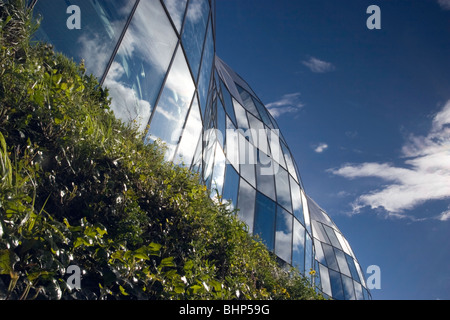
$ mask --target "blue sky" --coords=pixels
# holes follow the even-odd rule
[[[306,192],[332,217],[351,244],[364,270],[370,265],[378,265],[381,270],[381,289],[372,291],[373,299],[450,299],[450,153],[450,0],[340,0],[217,0],[216,20],[217,54],[247,81],[276,118],[297,162]],[[381,29],[369,30],[365,24],[370,15],[365,12],[370,5],[378,5],[381,13]]]

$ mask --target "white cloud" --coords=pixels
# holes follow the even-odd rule
[[[309,58],[311,59],[302,62],[303,64],[309,68],[312,72],[317,73],[324,73],[332,71],[336,68],[334,66],[332,63],[324,61],[314,57]]]
[[[450,10],[450,0],[438,0],[438,2],[442,9],[446,10]]]
[[[361,195],[353,204],[354,212],[358,212],[362,207],[383,208],[392,216],[406,217],[405,211],[413,209],[427,201],[450,199],[450,99],[443,108],[433,117],[432,126],[427,136],[417,136],[411,135],[402,149],[403,155],[405,159],[404,166],[395,166],[389,163],[365,163],[357,165],[348,164],[338,169],[328,170],[334,174],[350,179],[373,177],[379,178],[388,183],[379,189]],[[441,220],[450,219],[450,212],[441,213]]]
[[[295,113],[305,106],[299,99],[301,93],[293,93],[291,94],[285,94],[280,100],[276,101],[266,104],[266,107],[274,118],[276,118],[286,113]]]
[[[314,151],[317,153],[321,153],[325,151],[328,147],[328,144],[324,143],[321,143],[315,147]]]
[[[450,220],[450,209],[440,214],[438,218],[441,221],[446,221]]]

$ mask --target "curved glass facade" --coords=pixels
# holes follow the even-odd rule
[[[84,59],[87,71],[99,78],[101,84],[109,88],[114,113],[121,120],[134,122],[141,130],[149,129],[144,141],[162,140],[167,146],[166,159],[199,173],[203,181],[210,189],[212,198],[226,200],[248,227],[249,232],[257,235],[266,246],[278,256],[280,263],[297,267],[325,296],[336,299],[371,299],[360,266],[346,239],[326,213],[305,193],[296,164],[277,123],[249,85],[215,54],[214,0],[131,0],[101,1],[89,0],[51,1],[30,1],[35,13],[44,17],[36,38],[52,43],[56,50],[74,58],[78,62]],[[69,28],[68,21],[76,11],[68,11],[69,6],[76,6],[79,11],[81,29]]]

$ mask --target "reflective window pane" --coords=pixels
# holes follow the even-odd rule
[[[355,291],[355,295],[357,300],[363,300],[364,298],[361,284],[355,281],[353,281]]]
[[[347,261],[345,257],[345,253],[342,251],[335,248],[334,250],[339,267],[340,272],[347,276],[351,276],[350,270],[348,266]]]
[[[181,138],[180,144],[179,144],[176,157],[174,159],[174,163],[179,164],[183,164],[189,167],[192,161],[196,147],[202,132],[202,123],[198,103],[195,98],[189,113],[187,122]]]
[[[259,118],[260,117],[252,98],[250,94],[241,87],[238,85],[236,85],[237,88],[240,94],[245,107],[250,113]]]
[[[225,141],[226,147],[226,153],[227,159],[239,173],[240,170],[239,165],[239,136],[234,125],[228,116],[226,118],[226,137]]]
[[[353,283],[352,279],[344,275],[341,276],[343,286],[344,296],[346,300],[355,300],[356,298]]]
[[[274,202],[264,195],[257,191],[256,200],[255,216],[254,227],[254,234],[259,235],[263,242],[268,248],[270,250],[274,249],[275,218],[276,206]]]
[[[319,269],[321,281],[321,287],[323,292],[329,296],[333,295],[332,294],[330,279],[329,273],[327,268],[322,265],[319,265]]]
[[[172,65],[162,94],[151,121],[149,133],[147,139],[155,140],[159,138],[166,143],[167,149],[167,159],[172,157],[174,148],[178,142],[184,122],[192,100],[195,88],[187,66],[185,58],[181,48],[179,48]]]
[[[309,234],[307,232],[305,235],[305,272],[309,272],[313,267],[313,259],[314,259],[313,255],[312,240]]]
[[[124,37],[106,78],[104,84],[109,90],[112,101],[111,107],[117,117],[125,121],[136,121],[140,128],[144,129],[147,125],[153,108],[174,52],[178,39],[159,1],[141,1]],[[148,20],[148,16],[154,17]]]
[[[328,267],[334,270],[339,271],[339,269],[337,261],[332,246],[326,244],[322,244],[322,247],[324,252]]]
[[[280,167],[279,166],[278,171],[275,175],[276,187],[277,198],[277,202],[290,212],[292,212],[291,197],[291,192],[289,184],[289,176],[287,172],[287,171]]]
[[[216,144],[215,161],[214,165],[212,178],[211,183],[211,196],[214,197],[217,195],[222,195],[222,190],[224,182],[224,177],[226,160],[221,147],[220,144]]]
[[[243,130],[246,131],[249,129],[249,126],[247,118],[245,109],[234,99],[232,99],[234,107],[234,109],[237,121],[238,128]]]
[[[358,273],[356,268],[355,263],[352,257],[348,255],[345,255],[347,262],[348,265],[351,273],[352,278],[359,282],[360,282],[359,274]]]
[[[257,151],[255,147],[245,139],[243,135],[239,133],[239,156],[240,170],[241,174],[252,186],[256,187],[255,169],[255,165],[257,160]]]
[[[232,121],[235,125],[236,127],[237,123],[233,105],[231,96],[227,89],[222,80],[220,80],[220,84],[222,95],[224,102],[225,108],[228,115]]]
[[[112,56],[113,51],[119,39],[134,6],[135,1],[120,0],[109,2],[106,4],[101,1],[79,0],[72,0],[70,1],[38,1],[34,8],[34,16],[41,15],[43,19],[41,24],[35,35],[36,38],[43,41],[52,43],[56,51],[61,52],[68,56],[73,57],[76,62],[80,62],[84,58],[87,72],[93,74],[100,79],[103,75],[108,63]],[[67,27],[67,20],[69,16],[66,12],[69,5],[76,5],[80,8],[82,20],[81,21],[80,29],[72,30]]]
[[[325,231],[328,236],[329,240],[330,240],[332,245],[337,248],[341,249],[340,243],[337,238],[334,230],[330,227],[326,225],[323,225],[323,227]]]
[[[333,297],[335,299],[339,300],[343,300],[344,298],[343,288],[342,283],[341,277],[339,273],[332,270],[329,270],[330,280]]]
[[[293,221],[293,216],[288,212],[279,206],[277,208],[276,224],[275,245],[275,254],[286,262],[291,263],[292,253],[292,241]]]
[[[177,30],[178,34],[180,32],[185,12],[187,0],[164,0],[165,5]]]
[[[326,266],[328,266],[327,265],[324,253],[322,247],[322,245],[320,241],[316,239],[314,239],[315,249],[315,256],[318,261],[322,264]]]
[[[231,200],[232,204],[232,206],[234,209],[237,203],[237,198],[239,187],[239,176],[232,166],[228,164],[226,166],[224,186],[223,189],[223,199],[226,200]]]
[[[296,218],[304,224],[305,224],[305,221],[303,211],[302,198],[300,188],[300,186],[296,183],[292,177],[290,177],[290,185],[291,191],[292,205],[293,213]]]
[[[216,111],[217,111],[216,115],[217,119],[216,118],[217,124],[216,128],[220,131],[219,143],[223,146],[224,146],[226,135],[226,121],[225,112],[221,102],[219,98],[217,101]]]
[[[200,76],[198,84],[198,89],[200,100],[201,109],[203,114],[206,107],[208,91],[210,87],[212,70],[214,55],[214,46],[211,23],[210,22],[206,39],[201,66]]]
[[[209,13],[209,5],[208,0],[190,0],[188,6],[188,10],[186,15],[184,28],[182,38],[183,46],[188,57],[190,67],[195,79],[197,79],[203,47],[203,44],[205,36]]]
[[[311,234],[311,223],[309,209],[308,202],[305,194],[303,190],[301,190],[301,194],[303,207],[303,214],[304,218],[305,226],[308,232]]]
[[[267,110],[262,103],[257,100],[257,99],[253,97],[253,101],[260,115],[262,120],[269,128],[274,129],[275,127],[272,123],[272,122],[268,114]]]
[[[292,261],[293,266],[299,269],[303,274],[305,271],[305,230],[303,226],[299,223],[297,219],[294,219],[293,249],[292,254],[293,254]]]
[[[253,233],[254,217],[255,206],[256,194],[256,190],[249,184],[243,179],[241,179],[239,188],[239,196],[238,201],[239,211],[238,215],[241,220],[247,224],[250,233]]]
[[[329,244],[331,244],[327,237],[322,225],[318,222],[314,220],[312,220],[312,224],[314,237],[318,239],[322,242]]]
[[[276,200],[275,189],[275,184],[273,170],[271,163],[267,164],[262,164],[268,162],[262,159],[268,159],[268,156],[261,151],[258,151],[258,158],[259,160],[256,166],[256,175],[257,189],[272,199],[272,200]]]

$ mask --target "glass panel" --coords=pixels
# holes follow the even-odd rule
[[[322,265],[320,265],[320,274],[322,291],[326,294],[330,296],[332,295],[331,285],[330,280],[328,269]]]
[[[250,126],[251,130],[252,140],[256,147],[257,147],[265,153],[270,155],[270,151],[269,149],[267,133],[265,128],[262,122],[257,119],[257,118],[250,114],[248,114],[248,119]]]
[[[177,30],[179,34],[182,25],[184,14],[185,14],[186,4],[187,0],[164,0],[165,5]]]
[[[347,262],[348,265],[351,273],[352,278],[359,282],[360,282],[359,274],[358,273],[356,268],[355,263],[352,257],[348,255],[345,255]]]
[[[250,94],[241,87],[238,85],[236,85],[237,88],[241,96],[245,108],[251,113],[255,116],[259,118],[260,117],[258,112],[255,106],[252,98]]]
[[[222,149],[219,144],[216,144],[215,161],[211,183],[211,196],[214,197],[218,194],[219,196],[222,195],[222,188],[223,188],[225,168],[226,160],[224,155]]]
[[[194,99],[194,101],[190,111],[186,125],[182,135],[181,140],[178,147],[177,154],[174,159],[174,163],[177,164],[186,166],[189,168],[193,159],[197,144],[201,136],[202,128],[202,124],[198,104],[197,99]]]
[[[344,295],[346,300],[355,300],[356,298],[353,283],[352,279],[344,275],[341,276],[342,280]]]
[[[254,217],[255,206],[256,190],[242,178],[240,181],[239,199],[238,200],[239,211],[238,215],[241,220],[247,224],[250,233],[253,233]]]
[[[312,220],[312,224],[314,237],[321,241],[322,242],[329,244],[331,244],[323,229],[322,225],[318,222],[314,220]]]
[[[192,100],[195,88],[190,74],[181,48],[179,48],[176,55],[164,87],[162,94],[151,121],[149,133],[147,139],[155,140],[159,138],[166,143],[167,149],[167,158],[170,159],[172,157],[174,148],[178,142],[181,132],[181,128],[183,127],[190,104]]]
[[[299,220],[294,219],[294,223],[293,246],[293,253],[292,262],[293,266],[297,268],[303,273],[305,272],[305,268],[304,266],[305,262],[304,258],[305,254],[305,230],[303,226],[297,221]]]
[[[256,175],[257,189],[269,197],[273,200],[276,200],[275,189],[275,184],[273,171],[271,169],[271,165],[265,165],[261,164],[261,159],[256,166]],[[267,157],[263,152],[259,151],[258,154],[258,158]],[[266,162],[266,160],[263,161]],[[269,172],[272,171],[272,173]]]
[[[239,176],[232,166],[230,165],[226,165],[225,178],[223,189],[223,199],[226,200],[231,200],[232,202],[232,208],[234,208],[237,203],[237,198],[239,187]]]
[[[216,147],[215,133],[213,130],[209,130],[205,132],[204,132],[203,136],[204,146],[203,152],[204,162],[203,166],[204,170],[203,175],[203,179],[206,181],[211,177],[214,157],[215,145]],[[207,186],[209,187],[208,183]]]
[[[339,273],[332,270],[329,270],[330,279],[332,291],[333,298],[339,300],[344,300],[344,296],[342,283],[341,278]]]
[[[363,300],[364,298],[361,284],[355,281],[353,281],[355,291],[356,299],[359,300]]]
[[[231,96],[228,90],[224,84],[222,80],[220,80],[220,84],[223,98],[225,106],[226,111],[228,115],[235,125],[236,126],[237,125],[236,118],[233,105]]]
[[[226,138],[226,153],[227,159],[239,173],[240,170],[239,167],[239,136],[234,125],[227,115],[226,120],[227,125]]]
[[[293,220],[293,216],[288,212],[279,206],[277,208],[276,224],[275,247],[275,254],[280,258],[289,263],[291,263],[292,255],[292,242]]]
[[[317,260],[322,264],[326,266],[327,265],[324,253],[322,247],[322,245],[320,241],[316,239],[314,239],[315,249],[315,255]]]
[[[347,264],[347,260],[346,260],[344,252],[335,248],[336,249],[334,249],[337,260],[339,266],[340,272],[350,277],[351,275],[350,270]]]
[[[247,118],[245,109],[234,99],[232,99],[234,107],[236,117],[237,121],[238,128],[243,130],[246,131],[249,129],[249,126]]]
[[[355,265],[359,276],[360,281],[361,279],[361,283],[365,288],[366,286],[365,279],[364,277],[360,266],[358,262],[357,264],[357,261],[355,261]]]
[[[224,146],[226,134],[226,123],[225,112],[221,102],[219,98],[217,101],[217,121],[217,128],[220,132],[220,134],[219,141],[222,146]]]
[[[273,129],[275,128],[272,123],[267,113],[267,110],[264,105],[260,103],[257,99],[253,98],[253,101],[256,107],[257,108],[262,120],[263,120],[264,124]]]
[[[201,176],[202,168],[202,153],[203,141],[203,137],[202,133],[201,133],[199,138],[193,160],[191,171],[195,172],[193,173],[199,173]]]
[[[351,255],[352,255],[351,250],[349,248],[347,243],[341,233],[337,231],[335,231],[335,233],[337,237],[342,248],[346,254]]]
[[[159,1],[141,1],[132,20],[106,78],[104,84],[109,90],[112,101],[111,107],[117,117],[125,121],[136,121],[141,129],[144,129],[147,125],[154,105],[170,63],[178,40],[174,31]],[[148,19],[149,15],[153,19]]]
[[[305,226],[308,232],[311,234],[310,216],[308,204],[306,197],[306,196],[303,190],[301,190],[301,194],[303,206],[303,212],[305,224]]]
[[[274,249],[274,242],[275,220],[275,214],[276,206],[274,202],[259,192],[257,192],[256,199],[255,221],[254,224],[254,234],[259,235],[264,243],[270,251]]]
[[[188,5],[188,10],[186,15],[184,28],[182,38],[183,46],[188,57],[190,67],[195,79],[197,79],[200,63],[208,18],[209,12],[209,7],[208,0],[191,0]]]
[[[333,248],[329,245],[325,244],[322,244],[322,247],[324,252],[328,267],[334,270],[339,271],[339,269],[336,258],[334,252]]]
[[[305,236],[305,272],[309,272],[312,269],[313,265],[313,259],[314,259],[313,255],[312,240],[308,233],[306,233]]]
[[[252,186],[256,187],[255,168],[256,160],[257,162],[256,155],[256,148],[250,143],[245,139],[243,135],[239,133],[239,153],[240,173]]]
[[[34,12],[35,16],[40,15],[43,17],[41,24],[35,35],[37,39],[54,44],[56,51],[61,52],[73,58],[78,64],[84,58],[89,57],[85,62],[86,67],[88,74],[92,73],[98,78],[102,77],[128,19],[136,1],[121,0],[105,3],[101,1],[79,0],[72,0],[70,1],[38,1],[34,8]],[[80,29],[72,30],[67,27],[67,19],[72,15],[66,14],[67,8],[71,5],[77,5],[80,9],[80,15],[81,19]]]
[[[330,240],[332,245],[337,248],[340,249],[342,249],[339,242],[333,229],[326,225],[323,225],[323,227]]]
[[[202,110],[203,114],[206,106],[207,101],[206,101],[209,88],[210,88],[213,62],[214,54],[214,42],[212,34],[212,28],[210,23],[207,36],[203,54],[203,58],[201,64],[201,68],[200,77],[198,85],[198,90],[200,99],[200,103]]]
[[[295,169],[290,151],[289,150],[286,145],[282,142],[279,144],[281,145],[281,149],[284,155],[287,166],[289,172],[294,178],[298,183],[298,179],[296,174]]]
[[[303,211],[302,198],[301,194],[300,187],[294,180],[291,176],[290,179],[290,184],[292,201],[293,211],[294,216],[300,221],[304,224],[305,224],[304,216]]]
[[[282,169],[283,168],[278,168],[278,171],[275,176],[276,185],[277,201],[282,206],[289,211],[292,212],[291,197],[291,191],[289,185],[289,176],[286,170]]]

